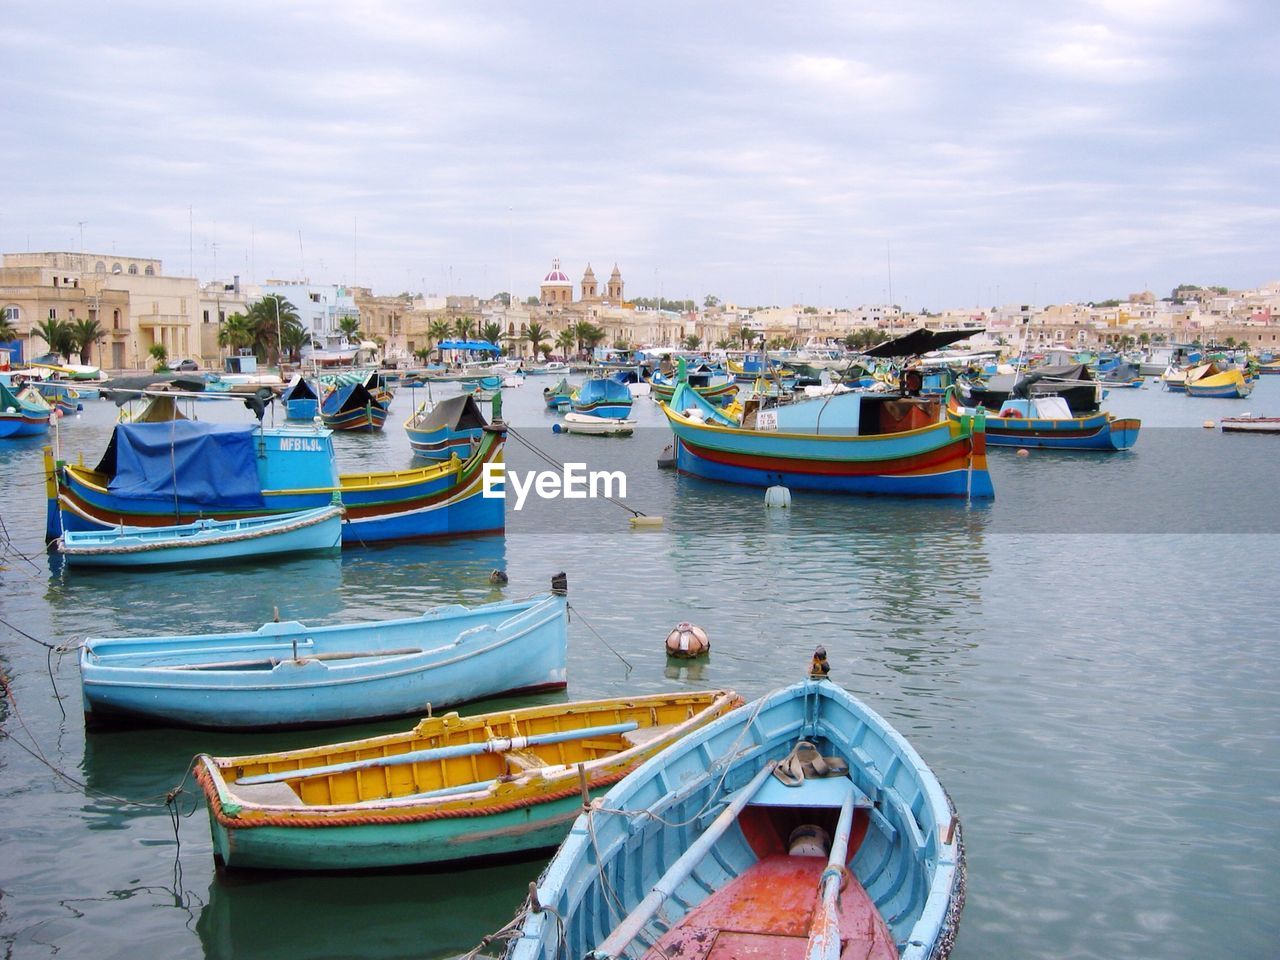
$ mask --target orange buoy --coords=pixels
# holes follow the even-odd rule
[[[681,658],[693,658],[709,653],[710,645],[708,636],[703,629],[688,622],[679,622],[668,635],[665,642],[667,656]]]
[[[1020,448],[1017,452],[1017,456],[1021,457],[1025,457],[1029,456],[1029,451],[1025,448]]]

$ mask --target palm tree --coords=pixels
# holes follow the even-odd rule
[[[683,344],[686,349],[692,351],[698,350],[702,342],[701,337],[695,334],[689,334],[683,338]]]
[[[76,348],[80,355],[80,362],[85,365],[90,364],[90,347],[101,339],[105,333],[97,319],[83,319],[73,323],[72,334]]]
[[[71,324],[54,318],[49,318],[33,326],[31,333],[41,338],[48,344],[49,352],[59,356],[67,357],[74,351],[75,347]]]
[[[237,352],[242,348],[251,346],[253,342],[253,331],[246,316],[242,313],[236,312],[225,319],[220,326],[218,333],[218,346],[229,348],[232,352]]]
[[[605,329],[599,326],[588,323],[586,330],[579,333],[589,349],[593,349],[607,338],[607,333]]]
[[[360,322],[358,317],[348,315],[341,318],[338,325],[339,331],[342,335],[348,344],[360,342],[363,338],[360,331]]]
[[[754,333],[748,326],[742,326],[738,332],[738,339],[742,342],[744,349],[748,347],[756,335]]]
[[[308,334],[306,329],[295,315],[286,318],[282,316],[279,334],[281,339],[281,348],[288,351],[291,362],[300,363],[300,350],[308,339]]]
[[[285,333],[286,323],[291,327],[302,325],[295,308],[286,298],[276,294],[270,294],[248,308],[245,318],[252,333],[251,343],[257,354],[269,363],[278,363],[282,342],[294,339],[293,331],[287,339]],[[299,338],[298,346],[303,342]]]
[[[471,318],[466,316],[461,316],[454,319],[454,332],[459,339],[469,339],[471,336]]]
[[[7,314],[0,312],[0,342],[9,342],[18,339],[18,333]]]
[[[573,350],[576,344],[576,339],[574,330],[572,328],[563,330],[558,334],[554,345],[561,350],[564,356],[568,357]]]
[[[539,323],[535,321],[528,324],[524,338],[531,344],[532,350],[535,355],[541,351],[541,344],[547,341],[549,335],[547,330]]]
[[[733,345],[734,341],[728,338],[722,338],[717,340],[715,344],[716,348],[720,350],[726,350]]]
[[[438,345],[448,338],[450,333],[450,327],[447,321],[440,319],[432,321],[429,325],[427,333],[428,339],[428,353],[432,343]],[[443,359],[438,355],[437,360]]]
[[[589,335],[594,326],[589,320],[581,320],[576,323],[570,328],[572,330],[580,353],[583,349],[584,343],[589,339]]]
[[[490,321],[485,323],[481,331],[481,338],[485,341],[499,346],[499,341],[502,336],[502,328],[500,324],[494,321]]]

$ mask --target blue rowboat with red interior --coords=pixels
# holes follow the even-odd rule
[[[387,416],[387,406],[374,397],[362,383],[354,383],[337,387],[325,395],[321,401],[320,413],[324,426],[332,430],[373,432],[382,430]]]

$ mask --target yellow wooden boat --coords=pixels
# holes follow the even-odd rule
[[[1186,373],[1185,382],[1187,394],[1194,397],[1225,398],[1245,398],[1252,392],[1253,384],[1246,380],[1241,371],[1234,369],[1222,370],[1211,362],[1191,369]]]
[[[581,807],[583,780],[591,793],[601,793],[655,753],[743,703],[733,691],[716,690],[548,705],[466,717],[453,713],[426,718],[409,731],[363,740],[268,754],[222,758],[200,755],[195,773],[207,799],[215,860],[227,867],[301,871],[371,869],[521,855],[559,845]]]

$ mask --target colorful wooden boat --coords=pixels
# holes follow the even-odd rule
[[[320,413],[324,426],[332,430],[374,432],[382,430],[387,414],[387,407],[375,398],[361,382],[337,387],[323,397],[320,404]]]
[[[222,521],[203,519],[190,524],[164,527],[122,527],[111,530],[67,532],[56,542],[58,550],[70,566],[125,567],[221,562],[275,555],[339,549],[341,545],[343,508],[336,505],[296,513]]]
[[[1240,370],[1234,369],[1222,370],[1213,363],[1207,363],[1187,371],[1185,378],[1185,391],[1191,397],[1237,399],[1249,396],[1253,388],[1252,382],[1248,381]]]
[[[369,869],[520,856],[559,845],[581,807],[581,775],[598,795],[651,756],[743,702],[732,691],[706,691],[550,705],[464,717],[454,713],[425,718],[409,731],[352,742],[252,756],[197,759],[197,777],[208,802],[215,860],[227,868],[316,871]]]
[[[1280,418],[1274,417],[1257,417],[1246,415],[1241,417],[1221,418],[1220,425],[1223,432],[1274,433],[1280,433]]]
[[[964,850],[959,822],[949,798],[921,757],[882,717],[828,679],[811,679],[775,692],[708,724],[642,765],[583,813],[536,885],[506,960],[552,960],[559,957],[713,960],[740,958],[827,960],[944,960],[954,942],[966,894]]]
[[[79,392],[67,384],[54,381],[36,381],[30,385],[39,393],[42,398],[63,416],[70,416],[83,409]]]
[[[937,399],[911,401],[875,394],[849,394],[831,399],[858,398],[858,420],[835,418],[815,427],[804,421],[819,416],[826,399],[806,401],[789,414],[786,406],[759,412],[742,427],[731,423],[683,383],[670,402],[661,406],[675,435],[677,469],[705,479],[762,487],[777,485],[832,493],[989,498],[994,496],[985,454],[984,414],[951,420],[943,415]],[[795,415],[798,426],[789,426],[785,418]]]
[[[479,444],[466,460],[453,459],[407,470],[338,475],[331,432],[322,428],[244,426],[179,420],[175,423],[117,425],[104,457],[95,469],[58,460],[46,449],[47,538],[52,540],[69,530],[107,529],[123,525],[151,527],[190,523],[203,518],[221,520],[295,512],[329,505],[336,493],[348,513],[343,528],[343,543],[365,544],[380,541],[503,531],[505,520],[503,499],[482,496],[485,463],[502,463],[506,427],[500,424],[484,428]]]
[[[562,421],[552,425],[552,432],[610,436],[623,436],[632,435],[638,421],[632,419],[618,419],[569,412],[565,415]]]
[[[569,385],[567,379],[562,378],[558,383],[543,390],[544,403],[548,409],[565,410],[569,409],[571,405],[573,388]]]
[[[403,424],[415,457],[434,460],[446,460],[454,456],[465,460],[480,442],[484,431],[488,425],[473,396],[464,394],[434,403],[423,403]]]
[[[471,608],[455,605],[436,607],[415,618],[309,627],[295,621],[269,623],[252,632],[186,636],[85,639],[80,659],[85,722],[94,724],[121,718],[204,728],[255,729],[336,724],[425,712],[432,705],[441,706],[519,692],[558,689],[565,687],[567,603],[561,577],[555,592],[520,601],[504,601]]]
[[[631,409],[633,401],[632,394],[626,385],[611,379],[598,377],[586,380],[571,396],[572,411],[579,414],[618,419],[626,419]]]
[[[1140,419],[1120,418],[1102,411],[1083,417],[1074,417],[1061,397],[1042,397],[1035,399],[1015,399],[1005,401],[997,415],[985,419],[986,440],[989,445],[1002,446],[1094,450],[1127,450],[1136,443],[1141,425]],[[948,415],[954,420],[974,415],[975,409],[961,406],[952,393],[948,402]]]
[[[709,377],[704,377],[706,384],[699,384],[691,374],[688,382],[694,391],[710,402],[722,405],[732,402],[737,396],[740,385],[732,379],[714,384]],[[655,374],[650,380],[652,395],[660,401],[669,402],[673,395],[677,384],[674,379]]]
[[[300,375],[295,375],[283,392],[280,399],[286,410],[286,419],[296,421],[311,421],[319,415],[320,403],[320,395],[314,384]]]
[[[1258,371],[1260,375],[1280,375],[1280,360],[1262,361],[1258,366]]]
[[[52,408],[41,400],[24,397],[7,385],[0,383],[0,439],[39,435],[47,432],[52,414]]]

